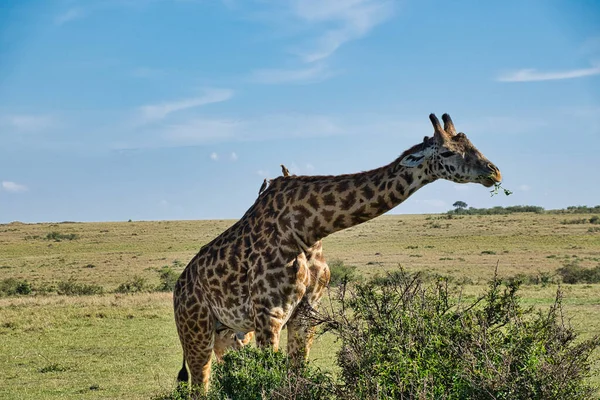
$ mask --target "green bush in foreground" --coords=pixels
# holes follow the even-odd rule
[[[381,399],[385,398],[428,399],[589,399],[595,391],[584,382],[590,374],[590,355],[600,344],[600,337],[584,341],[577,340],[574,331],[563,321],[560,291],[550,309],[544,312],[521,307],[518,295],[519,283],[515,281],[504,283],[494,278],[486,293],[474,302],[462,303],[458,294],[451,293],[446,280],[441,279],[433,285],[425,286],[417,275],[395,274],[381,286],[372,282],[357,286],[353,294],[343,296],[341,302],[348,313],[326,317],[326,325],[340,337],[342,344],[338,359],[346,399]]]
[[[247,346],[238,351],[231,351],[225,354],[223,362],[214,364],[211,379],[211,386],[208,394],[203,395],[199,387],[191,390],[186,384],[181,384],[174,392],[155,397],[154,400],[174,400],[187,399],[192,392],[200,399],[213,400],[241,399],[246,400],[281,399],[312,400],[332,400],[340,398],[335,395],[336,388],[332,381],[331,376],[309,365],[294,367],[284,352],[275,352],[270,349],[259,349]]]
[[[582,342],[563,319],[562,296],[558,290],[554,304],[545,311],[521,307],[519,295],[519,280],[501,281],[495,277],[484,294],[477,299],[464,302],[459,293],[451,291],[447,279],[439,278],[432,283],[424,284],[421,276],[400,271],[387,277],[356,285],[351,292],[345,284],[340,287],[339,305],[333,315],[319,315],[320,323],[339,337],[342,345],[337,357],[340,374],[337,380],[309,366],[295,370],[283,354],[248,347],[238,352],[227,353],[223,363],[215,365],[208,399],[449,399],[545,399],[593,399],[594,389],[585,383],[590,374],[590,356],[600,345],[600,336]],[[184,392],[176,392],[160,399],[179,399]]]
[[[300,400],[335,399],[330,376],[309,365],[295,368],[285,354],[281,352],[275,352],[269,349],[258,349],[248,346],[238,351],[228,352],[224,357],[224,362],[215,365],[210,396],[211,399],[245,399],[249,400],[274,399],[295,399]]]

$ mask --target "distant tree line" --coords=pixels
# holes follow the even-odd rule
[[[447,214],[454,215],[497,215],[517,213],[535,213],[540,214],[544,213],[555,214],[585,214],[600,213],[600,205],[592,207],[584,206],[570,206],[565,209],[547,210],[540,206],[524,205],[510,206],[506,207],[498,206],[490,208],[479,208],[469,207],[465,202],[457,201],[452,205],[456,208],[447,212]]]

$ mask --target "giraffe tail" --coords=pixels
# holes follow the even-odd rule
[[[189,379],[189,376],[188,371],[186,365],[185,358],[183,358],[182,367],[178,374],[177,379],[178,382],[183,382],[188,383]]]

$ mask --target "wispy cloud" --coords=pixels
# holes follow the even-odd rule
[[[81,18],[85,15],[83,10],[80,8],[71,8],[60,14],[55,17],[54,22],[57,25],[62,25],[64,24]]]
[[[447,203],[445,201],[438,199],[426,199],[424,200],[416,200],[417,203],[425,204],[432,207],[438,208],[442,208],[447,207]]]
[[[4,125],[17,130],[27,132],[40,131],[52,127],[56,125],[56,121],[54,117],[47,115],[19,114],[13,114],[7,115],[0,116],[0,126]]]
[[[296,56],[294,62],[298,65],[287,68],[271,68],[256,70],[250,74],[250,81],[255,83],[272,84],[301,83],[316,83],[330,78],[337,74],[327,68],[326,60],[331,56],[344,44],[365,36],[375,27],[393,16],[395,9],[396,0],[283,0],[276,2],[266,2],[267,8],[260,11],[252,10],[260,15],[262,19],[276,24],[276,26],[289,25],[297,27],[294,34],[299,44],[286,50]],[[313,65],[306,68],[306,64]]]
[[[172,113],[213,103],[223,102],[231,98],[234,92],[228,89],[209,89],[201,96],[161,103],[142,106],[138,108],[139,113],[143,122],[146,123],[163,119]]]
[[[310,24],[314,24],[320,31],[315,42],[309,45],[307,50],[300,51],[303,61],[310,62],[324,59],[332,55],[343,44],[364,36],[377,25],[383,22],[392,16],[394,12],[394,1],[390,0],[293,0],[290,4],[292,11],[296,17]]]
[[[231,141],[266,140],[271,139],[301,137],[310,137],[341,134],[343,130],[332,117],[319,115],[289,114],[273,114],[269,115],[241,120],[196,119],[176,125],[166,126],[161,137],[169,143],[177,145],[196,145],[214,142]]]
[[[268,84],[295,83],[312,83],[324,80],[333,75],[333,72],[327,70],[323,64],[317,64],[317,65],[304,68],[294,69],[262,69],[254,71],[250,74],[250,82]]]
[[[230,160],[233,161],[237,161],[238,159],[238,154],[237,156],[236,152],[232,152],[230,155]]]
[[[214,161],[218,161],[219,159],[219,157],[217,153],[216,152],[212,152],[214,153],[211,153],[209,157],[210,157],[210,159]]]
[[[2,189],[5,191],[13,193],[17,193],[26,191],[29,189],[24,185],[20,184],[10,181],[2,181],[1,184]]]
[[[496,79],[501,82],[529,82],[536,81],[559,80],[579,78],[583,77],[596,75],[600,74],[600,66],[596,66],[590,68],[576,69],[561,71],[544,72],[533,69],[523,69],[516,71],[503,74]]]
[[[177,147],[196,146],[209,144],[276,140],[298,138],[307,138],[354,135],[377,135],[383,137],[392,135],[396,137],[400,135],[412,136],[416,132],[429,132],[430,126],[425,119],[418,121],[396,115],[375,114],[364,115],[342,116],[322,114],[285,113],[281,114],[271,114],[242,118],[225,118],[203,117],[180,118],[175,122],[156,124],[144,129],[141,136],[133,137],[128,141],[113,142],[113,150],[125,150],[147,148]]]

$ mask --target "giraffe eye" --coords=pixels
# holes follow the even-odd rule
[[[439,155],[445,158],[450,157],[454,155],[454,153],[450,151],[447,151],[442,153]]]

